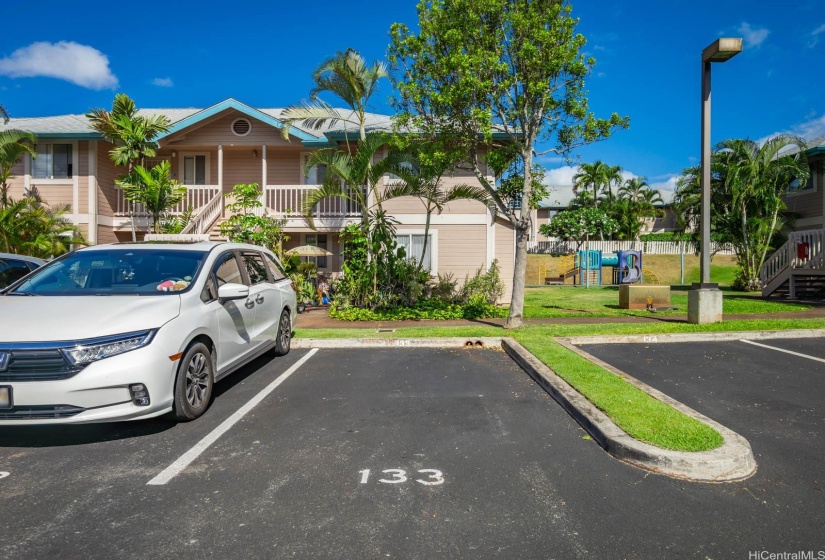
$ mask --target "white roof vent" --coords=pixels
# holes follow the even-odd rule
[[[246,136],[251,132],[252,128],[250,121],[244,118],[238,118],[233,121],[231,125],[232,132],[237,136]]]

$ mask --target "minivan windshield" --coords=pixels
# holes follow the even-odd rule
[[[45,266],[19,285],[8,291],[7,295],[67,296],[82,295],[168,295],[186,291],[197,276],[207,255],[201,251],[186,251],[163,249],[142,249],[114,248],[102,250],[81,251],[68,255]]]

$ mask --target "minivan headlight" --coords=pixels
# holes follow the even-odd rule
[[[138,332],[128,333],[97,339],[90,340],[76,346],[62,349],[61,351],[70,363],[74,365],[85,365],[95,361],[134,350],[149,345],[157,330],[149,330]]]

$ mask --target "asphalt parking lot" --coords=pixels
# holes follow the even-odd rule
[[[420,349],[359,349],[296,351],[281,359],[259,360],[217,385],[216,401],[204,417],[193,423],[175,425],[164,420],[87,426],[3,428],[0,439],[0,499],[0,558],[174,558],[541,558],[747,558],[749,551],[817,550],[825,548],[821,530],[825,521],[822,467],[807,458],[822,451],[822,432],[821,383],[804,398],[805,413],[791,410],[800,387],[786,402],[788,435],[775,428],[764,449],[759,436],[717,412],[741,406],[715,392],[694,403],[674,390],[672,395],[751,439],[761,469],[753,479],[733,484],[696,484],[647,473],[615,460],[594,443],[574,421],[500,350]],[[307,361],[164,484],[149,484],[303,358]],[[776,395],[759,406],[777,406]],[[672,386],[688,388],[687,378]]]

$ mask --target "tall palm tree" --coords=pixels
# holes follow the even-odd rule
[[[0,131],[0,204],[5,204],[8,199],[8,182],[12,178],[11,171],[12,167],[17,163],[24,154],[28,153],[32,157],[36,156],[34,145],[36,138],[33,134],[16,130],[8,130],[4,131]]]
[[[310,93],[310,101],[298,106],[287,107],[278,118],[286,125],[281,131],[283,136],[287,140],[289,126],[297,122],[315,130],[340,122],[356,126],[359,132],[358,139],[362,141],[366,139],[366,115],[370,98],[375,91],[381,78],[391,78],[386,64],[378,60],[369,65],[358,52],[351,48],[344,52],[339,52],[321,63],[313,73],[314,86]],[[351,110],[350,114],[342,113],[317,97],[324,92],[329,92],[341,99]]]
[[[146,169],[142,166],[136,166],[131,174],[117,181],[128,199],[143,204],[151,216],[155,233],[160,233],[161,223],[161,216],[170,208],[175,206],[184,200],[187,194],[187,189],[179,183],[171,179],[170,161],[166,160],[150,169]]]
[[[644,189],[649,186],[645,177],[634,177],[626,180],[622,186],[618,190],[618,194],[620,198],[626,198],[635,201],[642,199]]]

